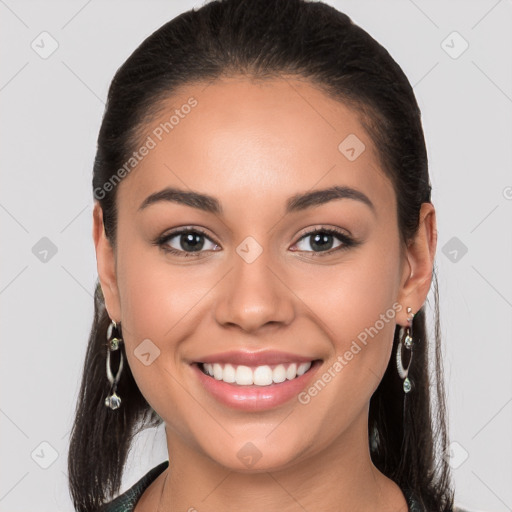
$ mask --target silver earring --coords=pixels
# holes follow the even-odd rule
[[[124,360],[122,350],[120,350],[120,360],[118,369],[114,378],[110,364],[110,353],[119,350],[120,345],[123,341],[119,332],[119,324],[112,320],[107,330],[107,349],[106,368],[107,378],[111,385],[110,395],[105,400],[105,405],[113,410],[119,408],[121,404],[121,398],[116,393],[117,387],[123,368],[123,364]]]
[[[406,394],[410,392],[413,384],[408,377],[408,373],[412,362],[413,347],[412,328],[412,322],[414,315],[411,308],[407,307],[408,318],[407,319],[408,323],[407,327],[401,327],[399,333],[399,341],[396,356],[396,361],[398,373],[401,379],[403,379],[403,389]],[[402,350],[404,346],[408,354],[408,362],[407,367],[404,367],[403,362],[403,355]]]

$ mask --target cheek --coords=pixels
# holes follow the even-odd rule
[[[167,264],[163,258],[158,256],[156,248],[144,246],[139,242],[126,238],[124,243],[119,243],[119,257],[117,263],[117,271],[122,317],[122,328],[128,362],[134,378],[139,389],[152,408],[164,417],[175,414],[177,405],[183,400],[183,390],[179,384],[183,377],[177,373],[179,340],[187,336],[187,314],[198,300],[195,291],[190,286],[186,286],[184,273]],[[180,415],[173,419],[174,424],[179,424],[182,419]]]
[[[349,337],[357,337],[358,333],[371,326],[394,304],[398,295],[400,280],[399,253],[388,246],[385,251],[379,251],[379,241],[375,241],[349,255],[338,265],[320,267],[311,271],[303,283],[301,296],[307,297],[307,302],[322,318],[327,328],[332,330],[337,336],[337,340]]]
[[[162,330],[171,328],[171,313],[176,310],[176,305],[171,302],[172,298],[179,300],[179,294],[174,292],[168,279],[149,264],[143,253],[139,252],[135,254],[127,252],[119,262],[120,296],[123,324],[139,336],[157,339],[161,337]]]
[[[400,281],[399,252],[389,245],[381,245],[381,241],[375,240],[338,266],[313,277],[304,291],[312,308],[322,320],[325,331],[330,338],[334,353],[330,365],[341,356],[343,360],[343,385],[360,392],[365,388],[370,397],[384,373],[389,360],[397,320],[396,316],[402,307],[397,301]]]
[[[181,378],[180,343],[194,336],[198,323],[197,315],[202,311],[204,300],[214,284],[218,274],[216,270],[210,270],[207,276],[205,270],[192,270],[192,265],[186,268],[172,264],[155,248],[120,230],[117,266],[117,274],[122,316],[122,328],[128,360],[134,377],[143,395],[158,401],[167,394],[172,397],[182,392],[171,375]],[[150,359],[155,361],[146,366],[138,358],[138,354],[150,352]]]
[[[134,236],[132,241],[124,244],[124,251],[121,242],[120,247],[117,270],[121,307],[124,325],[138,337],[160,340],[176,338],[168,335],[174,329],[182,329],[182,320],[191,310],[205,292],[197,283],[202,283],[201,276],[197,276],[188,270],[182,270],[179,266],[170,264],[159,250],[146,242],[137,241]]]

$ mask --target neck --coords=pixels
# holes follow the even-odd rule
[[[407,512],[408,507],[400,488],[391,480],[376,469],[371,460],[368,445],[367,418],[363,414],[352,426],[351,430],[344,433],[332,443],[308,457],[292,463],[283,468],[272,469],[249,473],[235,471],[222,466],[189,445],[182,442],[166,428],[167,442],[170,455],[166,476],[162,475],[156,510],[163,512],[187,511],[192,512],[223,512],[227,509],[253,512],[272,509],[282,512],[292,512],[308,510],[364,512],[371,511]]]

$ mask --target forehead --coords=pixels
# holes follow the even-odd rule
[[[208,83],[191,84],[183,87],[163,102],[157,116],[143,128],[140,141],[149,148],[120,186],[118,199],[137,208],[146,196],[170,185],[197,191],[205,191],[220,198],[222,202],[238,201],[256,207],[262,202],[280,204],[295,192],[341,184],[361,189],[376,205],[380,202],[388,206],[394,202],[392,185],[381,169],[377,151],[372,140],[362,125],[358,113],[345,104],[331,98],[308,82],[290,78],[256,81],[245,78],[230,78]]]

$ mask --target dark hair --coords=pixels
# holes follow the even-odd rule
[[[420,111],[411,86],[401,69],[385,49],[346,15],[323,3],[298,0],[217,0],[178,16],[158,29],[139,46],[119,69],[112,80],[100,131],[93,173],[94,194],[102,209],[105,231],[112,245],[116,247],[116,186],[107,193],[98,194],[125,163],[140,142],[144,130],[163,101],[184,85],[241,75],[257,79],[292,77],[307,80],[327,94],[355,109],[377,148],[383,170],[391,180],[397,197],[397,214],[401,241],[406,244],[417,232],[421,203],[432,201],[427,158]],[[413,333],[416,345],[409,375],[415,387],[405,398],[392,356],[382,380],[370,401],[369,415],[370,451],[374,465],[403,489],[410,489],[428,511],[449,511],[453,505],[449,468],[445,456],[448,440],[441,351],[437,282],[434,268],[435,326],[433,356],[435,384],[429,374],[429,348],[424,307],[413,318]],[[68,457],[70,490],[76,511],[94,511],[119,492],[128,451],[135,435],[145,428],[157,426],[163,421],[149,405],[138,388],[129,367],[125,367],[117,390],[124,403],[114,412],[103,405],[110,388],[105,375],[106,351],[106,332],[109,322],[100,286],[97,282],[95,296],[95,312],[86,356]],[[393,350],[397,348],[399,326],[395,330]]]

